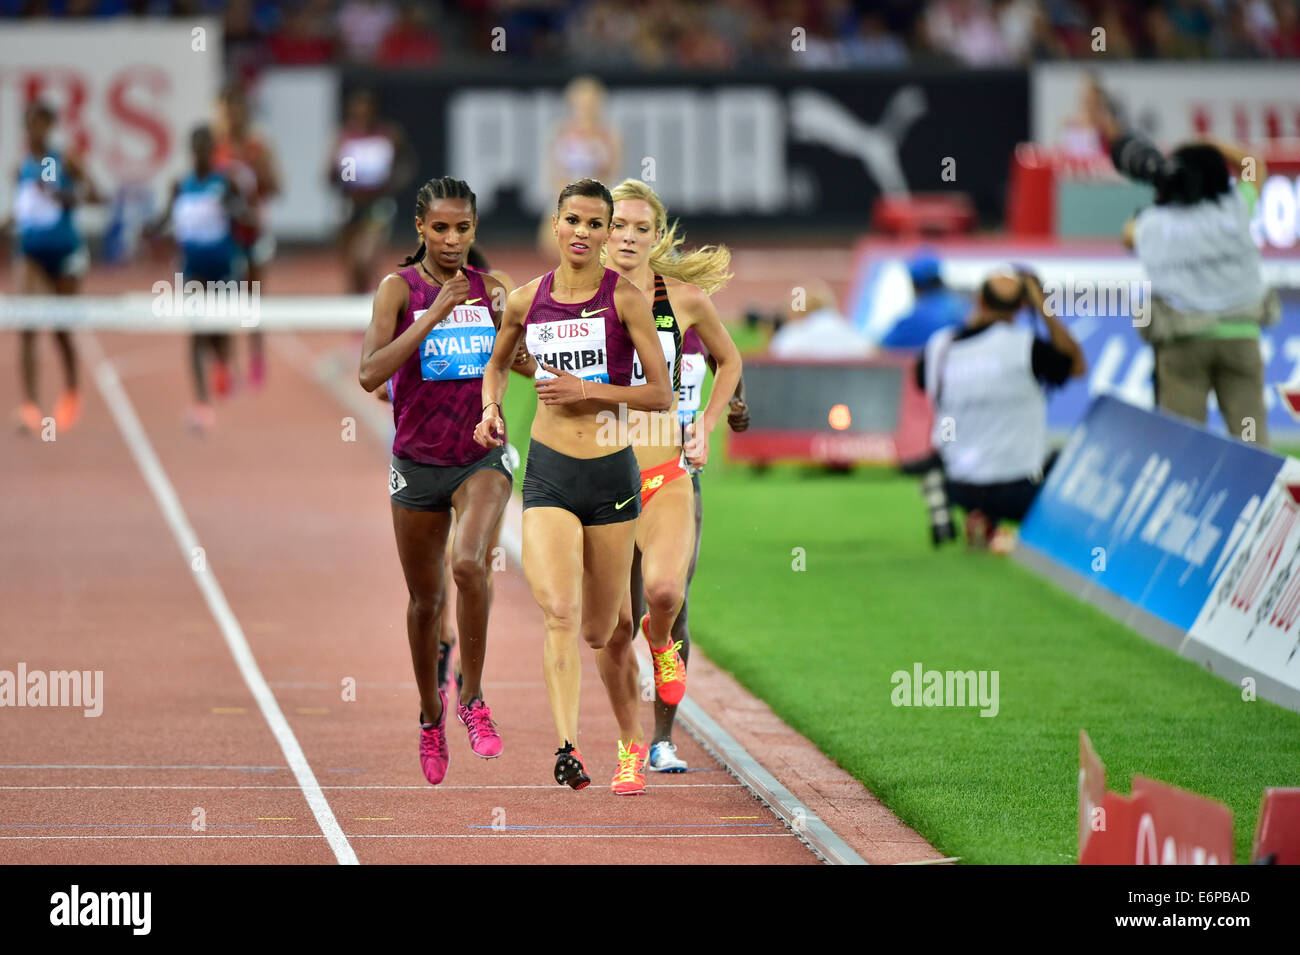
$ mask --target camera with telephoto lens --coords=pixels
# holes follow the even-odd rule
[[[1112,143],[1110,154],[1116,170],[1128,178],[1151,184],[1155,188],[1157,205],[1169,203],[1187,205],[1212,197],[1202,172],[1194,166],[1176,157],[1167,157],[1149,140],[1137,133],[1129,132],[1121,135]]]

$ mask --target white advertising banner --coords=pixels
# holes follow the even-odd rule
[[[1185,65],[1167,62],[1158,64],[1109,63],[1099,68],[1094,61],[1086,65],[1059,63],[1035,65],[1031,78],[1031,132],[1034,141],[1049,146],[1064,146],[1073,119],[1080,114],[1085,80],[1096,75],[1106,93],[1119,106],[1123,120],[1167,148],[1193,138],[1208,136],[1254,144],[1269,140],[1300,138],[1300,66],[1293,64],[1194,63]]]
[[[1300,461],[1287,457],[1270,490],[1253,514],[1243,514],[1232,534],[1241,538],[1234,551],[1230,543],[1223,552],[1232,556],[1214,570],[1218,579],[1189,632],[1190,642],[1207,647],[1294,690],[1300,691],[1300,534]]]
[[[34,98],[50,104],[60,116],[52,146],[81,153],[98,188],[111,198],[124,183],[152,185],[158,202],[189,163],[188,133],[197,123],[210,121],[222,76],[222,33],[218,19],[204,18],[180,21],[125,18],[113,21],[24,22],[5,21],[0,36],[0,217],[12,208],[15,170],[26,148],[22,125],[25,106]],[[101,207],[82,216],[83,223],[92,228],[108,214]]]

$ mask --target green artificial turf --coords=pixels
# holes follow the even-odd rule
[[[712,461],[703,476],[704,535],[691,601],[691,636],[709,656],[880,798],[884,804],[944,853],[971,863],[1070,863],[1077,857],[1078,732],[1086,729],[1107,769],[1109,789],[1128,794],[1133,773],[1145,775],[1220,800],[1233,810],[1237,861],[1247,861],[1263,788],[1300,785],[1300,715],[1264,701],[1243,702],[1240,689],[1140,636],[1004,557],[967,553],[961,544],[931,549],[925,507],[915,481],[872,468],[839,475],[812,468],[776,467],[760,472],[724,461],[725,425],[715,436]],[[977,707],[895,707],[891,675],[920,663],[927,669],[998,671],[998,715],[982,718]],[[514,375],[505,403],[511,441],[524,452],[535,399],[526,382]]]

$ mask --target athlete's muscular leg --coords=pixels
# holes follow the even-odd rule
[[[23,329],[20,334],[20,369],[24,399],[36,403],[38,382],[37,333],[32,329]],[[49,295],[54,293],[55,288],[49,277],[37,263],[29,258],[23,257],[20,278],[20,287],[23,294]]]
[[[543,669],[558,739],[561,746],[567,741],[577,745],[579,703],[581,672],[577,638],[582,617],[583,561],[583,529],[576,515],[562,508],[550,507],[530,507],[524,511],[522,529],[524,570],[533,595],[545,617]]]
[[[72,392],[78,389],[78,371],[75,347],[70,330],[55,330],[54,335],[62,360],[66,388]],[[54,285],[56,295],[76,295],[80,290],[80,277],[76,275],[64,275],[56,279]]]
[[[689,480],[680,478],[660,488],[642,512],[637,531],[638,544],[642,553],[641,569],[643,574],[645,598],[649,613],[648,638],[652,647],[661,648],[669,644],[673,624],[683,601],[693,546],[694,519],[693,490]]]
[[[642,738],[638,714],[638,677],[634,646],[634,638],[642,607],[639,551],[634,550],[630,574],[631,588],[623,594],[616,625],[608,643],[596,653],[598,668],[618,724],[621,738],[638,742]]]
[[[688,665],[691,646],[688,619],[690,587],[697,567],[702,530],[702,497],[698,486],[693,486],[694,510],[694,546],[687,575],[687,583],[681,607],[674,622],[672,632],[672,641],[683,643],[680,652],[684,664]],[[677,708],[676,704],[666,704],[656,696],[654,702],[655,724],[654,741],[670,741]]]
[[[201,404],[205,404],[209,401],[205,361],[205,355],[212,347],[210,341],[211,336],[206,333],[192,333],[190,340],[190,351],[192,382],[196,401]]]
[[[608,647],[626,593],[635,541],[636,519],[619,523],[584,527],[583,617],[581,630],[584,641],[598,651],[598,662],[614,712],[619,721],[621,737],[630,743],[640,743],[644,736],[636,717],[637,695],[635,660],[630,641],[623,647]],[[606,679],[607,667],[610,677]]]
[[[407,632],[424,721],[437,723],[442,713],[437,677],[438,643],[442,611],[446,596],[443,552],[450,522],[450,513],[408,510],[393,503],[392,512],[399,557],[408,589]]]
[[[260,330],[254,329],[248,335],[250,362],[255,365],[264,365],[264,339],[263,334]],[[260,289],[264,281],[264,267],[260,264],[254,264],[250,260],[245,278],[248,283],[248,289],[256,288]],[[228,353],[222,360],[230,363],[231,357]]]
[[[492,554],[511,489],[510,481],[498,471],[485,469],[477,472],[461,484],[453,494],[452,503],[457,515],[452,561],[452,573],[457,589],[457,621],[461,642],[460,656],[464,681],[459,703],[465,704],[482,695],[481,681],[486,651],[486,635],[492,592]]]

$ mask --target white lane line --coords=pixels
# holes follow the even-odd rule
[[[42,786],[0,786],[0,791],[49,790],[138,790],[142,791],[163,790],[220,790],[239,791],[298,790],[298,786],[173,785],[95,785],[67,786],[46,785]],[[439,785],[436,790],[549,790],[562,791],[558,785]],[[430,790],[434,788],[427,785],[322,785],[321,790]],[[657,783],[652,788],[742,788],[743,784],[737,782],[715,783]]]
[[[245,636],[209,564],[205,561],[202,570],[192,570],[194,580],[205,598],[239,670],[285,756],[321,829],[340,864],[359,864],[356,855],[338,823],[290,727],[258,666]],[[95,381],[117,425],[177,542],[186,565],[190,567],[198,542],[178,497],[155,452],[116,371],[93,334],[87,333],[88,355],[95,364]]]
[[[620,839],[705,839],[796,838],[791,832],[769,833],[601,834],[564,833],[560,834],[536,834],[499,832],[476,834],[388,834],[356,833],[348,834],[355,839]],[[222,834],[218,835],[193,833],[170,835],[60,835],[0,836],[2,841],[52,840],[157,840],[176,839],[198,841],[221,839],[321,839],[321,834]]]

